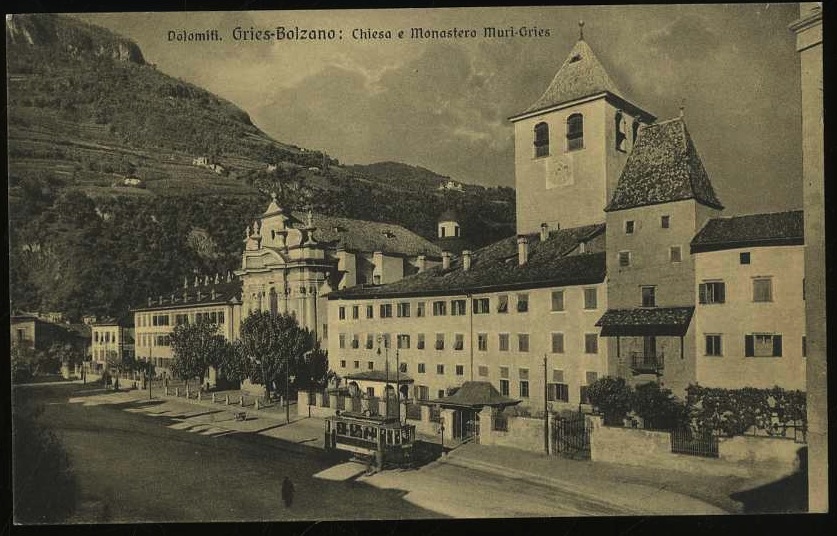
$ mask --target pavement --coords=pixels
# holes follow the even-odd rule
[[[614,512],[630,515],[664,514],[668,515],[737,513],[742,511],[742,504],[730,498],[732,493],[758,485],[763,482],[734,477],[720,477],[646,467],[639,468],[598,462],[572,460],[500,446],[487,446],[470,443],[454,448],[428,467],[456,466],[534,485],[549,487],[560,492],[584,496],[594,511],[605,513]],[[247,420],[237,422],[232,416],[240,407],[212,401],[159,396],[166,403],[150,408],[138,408],[143,413],[178,417],[179,424],[172,425],[187,431],[207,435],[222,435],[232,433],[255,433],[282,440],[282,448],[305,450],[310,447],[323,448],[323,419],[297,415],[295,403],[291,407],[291,423],[286,423],[284,408],[247,409]],[[145,391],[104,392],[102,396],[112,402],[144,399]],[[339,476],[325,473],[322,478],[345,479],[344,475],[355,477],[362,472],[359,467],[348,466],[338,470]],[[359,478],[384,483],[386,476],[372,475]]]

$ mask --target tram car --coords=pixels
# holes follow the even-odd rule
[[[338,450],[350,452],[363,459],[372,462],[379,470],[385,467],[405,467],[412,464],[415,438],[415,425],[402,423],[396,417],[372,416],[351,412],[342,412],[334,416],[325,419],[325,447],[327,451]]]

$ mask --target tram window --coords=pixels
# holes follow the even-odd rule
[[[336,425],[337,433],[340,435],[347,435],[347,424],[343,422],[337,422]]]
[[[410,438],[409,428],[405,428],[403,429],[402,430],[402,441],[405,442],[409,442]]]
[[[391,430],[387,430],[387,438],[386,443],[390,445],[394,444],[393,443],[393,431]]]

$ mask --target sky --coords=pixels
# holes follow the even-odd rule
[[[578,20],[584,20],[584,37],[626,98],[663,120],[677,115],[682,104],[688,128],[728,215],[801,208],[801,161],[800,70],[794,35],[787,26],[799,16],[797,4],[716,5],[578,6],[569,7],[420,9],[347,11],[271,11],[89,14],[79,16],[134,40],[160,71],[205,88],[245,109],[258,127],[280,141],[325,151],[347,165],[391,160],[421,166],[463,182],[493,186],[514,186],[513,126],[507,119],[534,103],[548,85],[579,36]],[[342,30],[343,39],[324,41],[300,40],[234,41],[233,29],[273,29],[277,26]],[[422,40],[397,38],[395,31],[415,28],[475,28],[478,38]],[[216,28],[223,42],[170,42],[169,30],[199,31]],[[485,39],[483,27],[536,28],[549,35]],[[355,29],[392,29],[393,40],[355,40],[351,33]]]

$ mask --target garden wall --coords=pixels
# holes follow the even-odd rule
[[[544,453],[544,419],[538,419],[522,417],[508,417],[508,431],[498,431],[492,430],[492,419],[490,409],[480,412],[480,445],[486,445],[503,446],[541,453]]]

